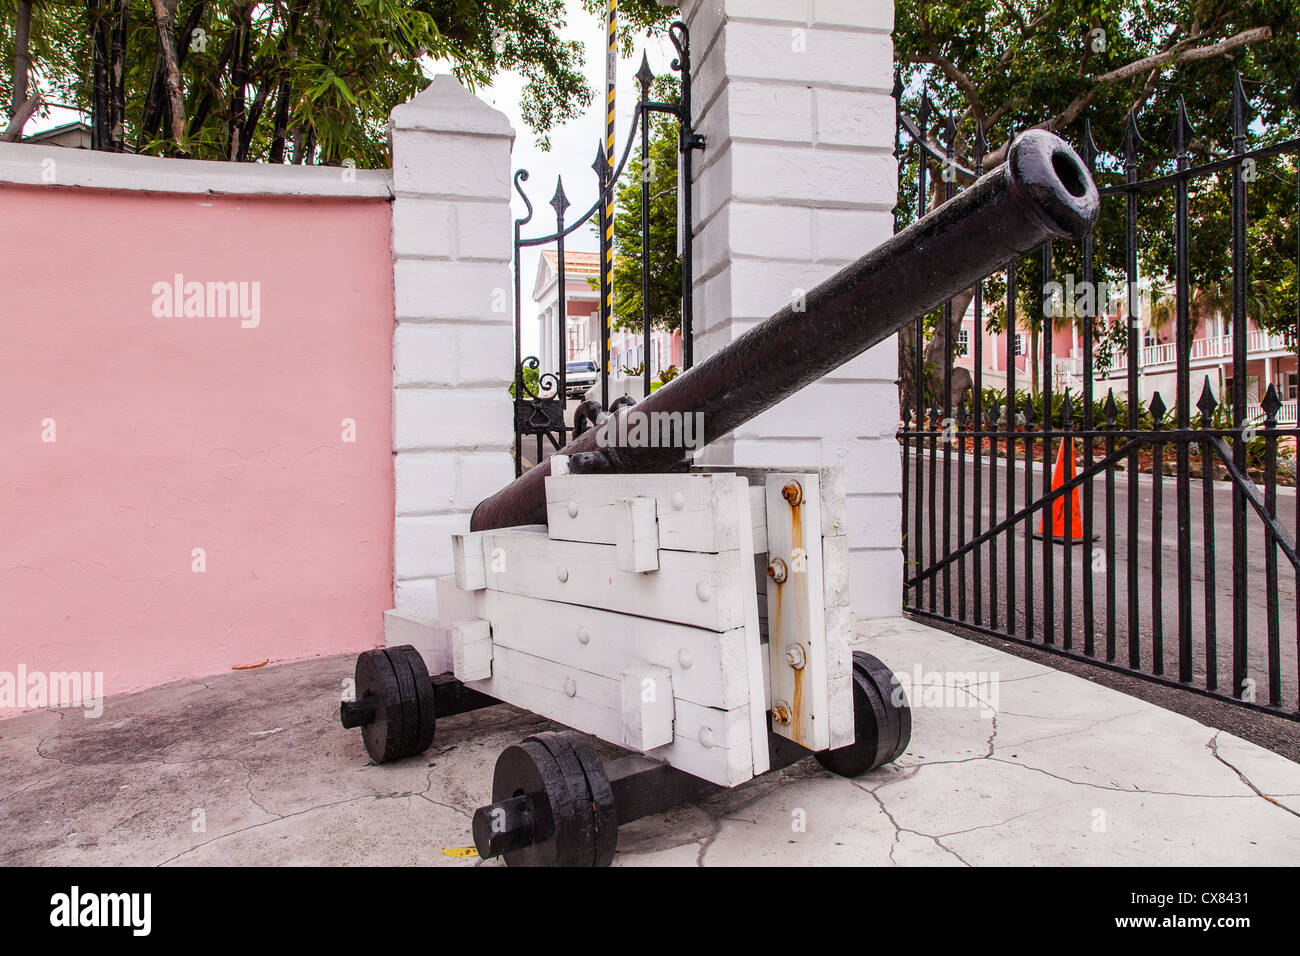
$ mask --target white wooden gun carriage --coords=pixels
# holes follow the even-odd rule
[[[604,766],[581,734],[542,734],[502,753],[493,784],[493,802],[475,817],[475,841],[482,856],[504,855],[509,863],[608,864],[619,824],[668,807],[715,786],[730,787],[813,754],[833,771],[854,776],[898,757],[910,738],[910,712],[892,673],[869,655],[849,653],[854,621],[849,605],[845,503],[838,469],[699,471],[684,474],[570,475],[561,456],[546,481],[548,524],[462,534],[453,539],[455,574],[438,581],[439,623],[389,612],[386,650],[367,652],[357,664],[357,703],[344,705],[344,725],[364,723],[366,746],[377,763],[413,755],[429,747],[433,733],[420,730],[421,707],[437,717],[502,700],[636,753]],[[388,683],[375,676],[385,665],[410,667],[410,676]]]

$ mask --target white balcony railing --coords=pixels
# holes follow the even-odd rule
[[[1191,363],[1208,362],[1231,358],[1233,354],[1232,335],[1198,338],[1192,341],[1189,357]],[[1139,351],[1139,369],[1150,370],[1160,366],[1174,366],[1177,361],[1176,345],[1171,343],[1142,347]],[[1288,349],[1284,336],[1260,330],[1253,330],[1247,332],[1247,354],[1258,354]],[[1127,369],[1127,354],[1116,354],[1112,371]]]
[[[1277,423],[1281,425],[1295,425],[1297,421],[1297,401],[1293,399],[1283,402],[1278,412]],[[1264,417],[1263,409],[1259,404],[1248,401],[1246,405],[1246,415],[1247,421],[1257,421],[1262,424]]]

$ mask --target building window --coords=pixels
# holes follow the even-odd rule
[[[969,354],[969,330],[963,326],[958,332],[956,347],[956,355],[963,356]]]
[[[1300,376],[1296,373],[1287,373],[1285,383],[1285,394],[1286,400],[1296,400],[1300,391]]]
[[[1025,337],[1023,333],[1016,333],[1014,340],[1014,354],[1017,356],[1022,356],[1025,352]]]

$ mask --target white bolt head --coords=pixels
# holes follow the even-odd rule
[[[578,642],[584,645],[590,643],[591,636],[589,630],[586,626],[580,626],[577,633]]]
[[[699,600],[705,603],[709,602],[712,596],[713,590],[711,584],[706,581],[702,581],[697,584],[696,594]]]
[[[710,749],[714,744],[714,736],[713,732],[709,727],[705,726],[700,729],[698,736],[699,743],[706,749]]]
[[[570,678],[566,678],[563,689],[566,696],[571,698],[576,696],[577,690],[576,680]]]
[[[579,506],[577,500],[569,500],[567,507],[567,512],[570,518],[576,518],[579,512]]]
[[[679,650],[677,657],[678,662],[680,667],[684,669],[689,669],[693,664],[693,655],[688,649],[684,648]]]
[[[679,511],[683,510],[686,504],[684,496],[679,492],[677,492],[672,495],[670,500],[671,506],[674,510]]]
[[[569,576],[569,572],[566,566],[561,565],[557,567],[556,572],[557,579],[562,583],[567,582]]]

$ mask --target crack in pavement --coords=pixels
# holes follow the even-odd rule
[[[1260,798],[1294,816],[1300,817],[1300,812],[1289,807],[1263,792],[1239,769],[1223,757],[1218,750],[1218,738],[1221,732],[1216,732],[1206,745],[1216,759],[1235,773],[1242,783],[1248,787]]]
[[[371,794],[364,794],[358,796],[315,806],[291,813],[277,816],[273,819],[253,824],[230,831],[194,845],[157,864],[156,867],[162,867],[204,847],[236,835],[319,810],[354,802],[363,799],[385,799],[383,795]],[[401,794],[388,796],[410,796]]]

